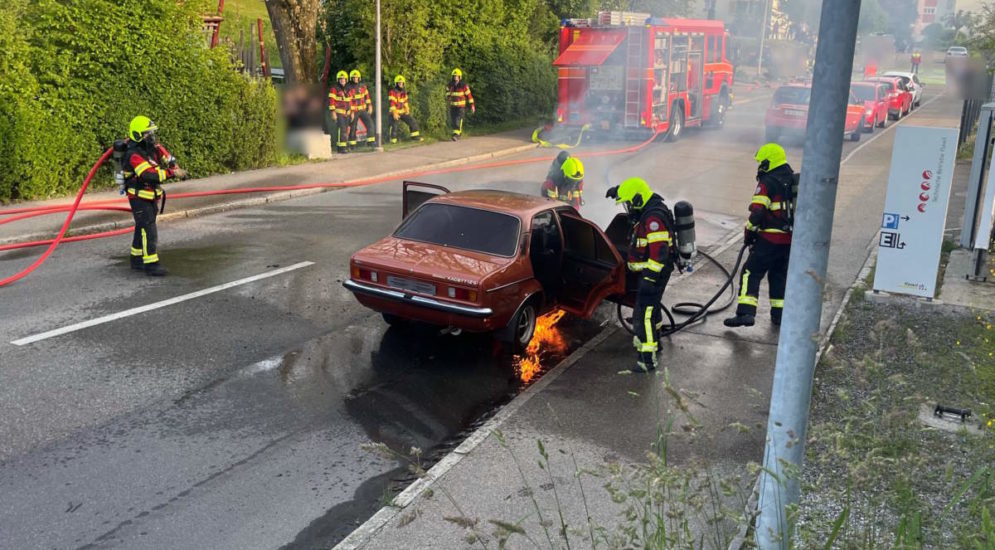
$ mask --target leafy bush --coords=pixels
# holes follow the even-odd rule
[[[170,0],[79,0],[69,3],[59,0],[15,0],[13,7],[0,14],[0,47],[4,60],[0,66],[0,108],[4,115],[0,124],[0,169],[0,200],[42,198],[74,191],[94,161],[115,139],[124,137],[131,117],[145,113],[159,125],[161,139],[187,169],[197,175],[262,166],[274,162],[278,150],[276,93],[268,83],[250,80],[235,72],[225,50],[205,48],[199,13],[207,8],[203,1],[177,2]]]

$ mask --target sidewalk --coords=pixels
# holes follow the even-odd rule
[[[383,177],[421,169],[437,169],[475,162],[534,149],[529,128],[485,136],[465,138],[459,142],[441,142],[405,148],[383,153],[357,152],[325,162],[262,169],[166,184],[166,194],[211,190],[225,190],[264,186],[283,186],[335,182],[349,182],[359,179]],[[238,194],[168,200],[163,220],[207,214],[239,207],[256,205],[329,190],[327,188],[266,193]],[[0,225],[0,244],[30,241],[55,237],[65,218],[65,212]],[[72,234],[77,235],[126,227],[132,224],[131,216],[122,212],[92,212],[82,211],[77,213],[70,228]],[[0,208],[0,215],[5,210],[35,207],[72,204],[74,197],[24,202]],[[84,201],[119,200],[126,206],[128,202],[115,190],[85,194]]]

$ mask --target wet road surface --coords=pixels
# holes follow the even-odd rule
[[[400,199],[396,183],[313,196],[257,208],[162,225],[161,254],[172,275],[157,281],[127,270],[127,237],[63,246],[44,267],[23,282],[0,291],[0,462],[0,546],[14,548],[305,548],[330,546],[372,513],[407,476],[403,463],[360,449],[365,442],[383,442],[399,453],[418,446],[429,461],[453,446],[465,432],[522,388],[509,357],[483,336],[441,336],[432,331],[387,329],[379,316],[363,308],[341,286],[350,253],[391,231],[399,219]],[[739,227],[752,190],[753,152],[762,139],[765,100],[733,110],[724,130],[689,132],[680,143],[653,144],[639,153],[588,160],[584,214],[603,225],[617,212],[603,190],[630,175],[645,175],[671,201],[687,198],[697,205],[701,244],[714,243]],[[12,340],[302,262],[316,262],[312,266],[150,312],[20,347]],[[539,163],[425,178],[456,189],[488,187],[535,193],[548,165]],[[573,348],[597,332],[600,321],[563,320],[561,328]],[[14,272],[38,252],[0,253],[0,273]],[[890,135],[867,148],[869,156],[890,150]],[[853,228],[852,242],[867,241],[864,227]],[[868,223],[876,226],[880,208]]]

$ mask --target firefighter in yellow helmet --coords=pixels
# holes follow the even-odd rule
[[[451,72],[451,79],[446,88],[446,97],[449,108],[449,116],[452,127],[452,134],[451,141],[457,141],[462,136],[463,130],[463,121],[465,117],[466,109],[469,106],[471,113],[475,113],[475,107],[474,100],[469,87],[463,79],[463,73],[458,67]]]
[[[546,178],[541,187],[541,195],[552,199],[561,201],[571,205],[578,211],[583,203],[582,198],[584,171],[583,165],[578,158],[570,156],[568,152],[562,151],[552,163]]]
[[[125,179],[124,184],[135,222],[135,227],[130,253],[132,269],[143,270],[148,276],[164,276],[168,271],[161,265],[157,249],[157,232],[156,219],[159,212],[158,202],[166,199],[161,186],[169,178],[186,178],[188,172],[177,166],[175,158],[158,142],[156,135],[157,126],[146,116],[135,116],[130,123],[126,148],[122,161]]]
[[[394,85],[388,92],[390,116],[389,135],[390,143],[397,143],[397,135],[400,129],[400,122],[404,122],[408,127],[410,132],[409,136],[411,140],[419,141],[423,140],[420,133],[419,128],[411,113],[410,101],[406,87],[406,82],[403,75],[397,75],[394,80]]]
[[[736,315],[725,320],[724,324],[729,327],[754,326],[757,309],[760,283],[766,275],[768,279],[772,323],[777,326],[781,324],[793,227],[793,215],[795,175],[787,161],[785,149],[775,143],[768,143],[759,148],[755,156],[758,163],[757,185],[749,208],[750,212],[745,231],[745,245],[750,247],[750,253],[742,269]]]
[[[336,78],[336,83],[329,88],[329,111],[336,128],[332,129],[334,144],[338,153],[343,154],[348,152],[348,137],[353,115],[352,101],[349,96],[348,75],[347,71],[338,71]]]
[[[376,144],[376,132],[372,120],[373,107],[368,87],[362,80],[361,72],[357,69],[353,69],[350,73],[349,96],[352,103],[353,116],[349,136],[349,146],[354,148],[357,144],[357,132],[359,121],[363,123],[366,133],[365,143],[370,148],[374,148]]]
[[[675,250],[674,245],[674,218],[661,196],[653,192],[645,180],[635,176],[608,190],[606,197],[615,199],[617,204],[623,204],[634,224],[627,256],[627,269],[639,276],[632,322],[636,335],[634,342],[637,352],[637,362],[631,372],[648,372],[657,368],[657,354],[659,350],[658,327],[662,320],[661,299],[674,267]]]

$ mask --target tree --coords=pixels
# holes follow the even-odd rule
[[[881,8],[878,0],[862,0],[858,25],[858,32],[861,36],[873,33],[882,33],[887,31],[889,22],[887,14]]]
[[[912,40],[912,26],[919,17],[918,13],[917,0],[879,0],[880,6],[889,16],[888,21],[888,31],[894,36],[896,48],[903,51],[907,49]]]
[[[313,83],[317,81],[320,72],[317,44],[317,28],[321,5],[321,0],[264,0],[270,18],[285,74],[286,82],[291,83]]]

